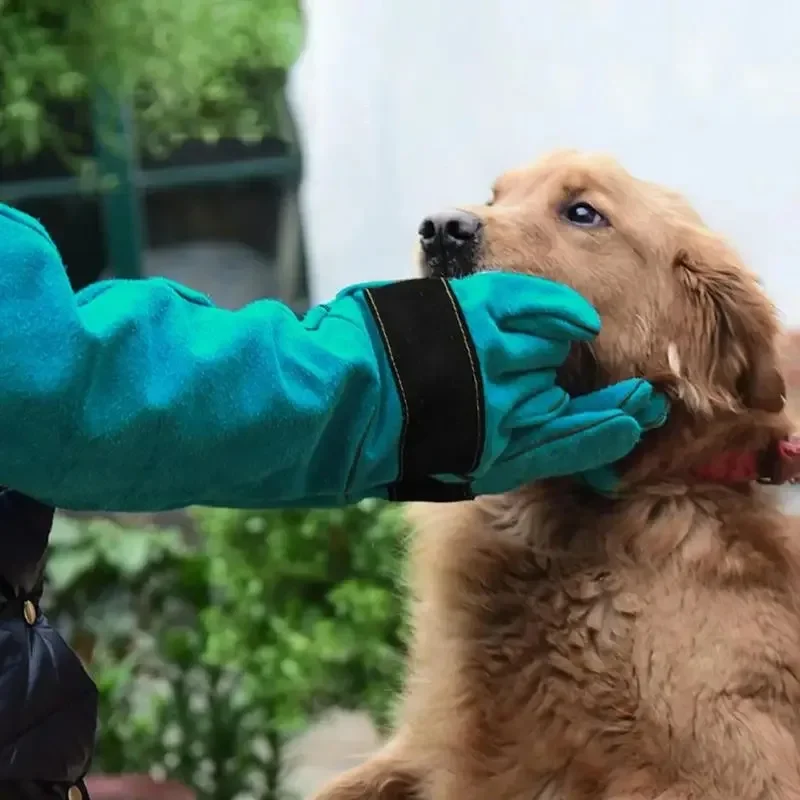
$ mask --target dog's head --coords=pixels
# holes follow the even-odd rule
[[[555,153],[531,167],[508,172],[496,180],[490,202],[426,217],[419,229],[421,265],[425,273],[453,278],[489,268],[539,275],[571,286],[595,305],[603,321],[602,333],[564,377],[573,393],[581,393],[624,377],[643,376],[652,379],[695,415],[750,411],[776,413],[783,410],[785,390],[776,354],[776,312],[755,278],[725,241],[707,229],[700,218],[678,194],[631,176],[611,159],[568,151]]]
[[[602,331],[592,345],[576,347],[559,380],[572,394],[580,394],[627,377],[645,376],[673,399],[672,431],[679,420],[695,430],[708,430],[710,421],[746,420],[773,429],[788,425],[783,414],[786,393],[775,344],[779,328],[775,310],[753,275],[724,240],[710,231],[681,195],[631,176],[610,158],[569,152],[556,152],[533,166],[508,172],[496,180],[490,201],[481,206],[467,206],[425,218],[419,229],[420,260],[424,273],[454,278],[490,268],[533,274],[568,284],[595,305],[603,321]]]

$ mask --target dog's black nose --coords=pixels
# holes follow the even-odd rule
[[[461,210],[450,210],[429,216],[422,221],[418,231],[422,248],[426,254],[437,251],[446,258],[450,256],[455,256],[457,252],[466,245],[473,244],[481,226],[481,219],[474,214]]]

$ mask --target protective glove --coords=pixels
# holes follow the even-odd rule
[[[42,226],[28,216],[0,204],[0,290],[5,308],[0,320],[0,483],[51,505],[81,510],[152,511],[196,504],[248,507],[331,506],[366,498],[458,500],[480,492],[500,492],[541,477],[584,472],[612,463],[632,449],[643,430],[662,421],[665,403],[644,384],[617,387],[573,402],[554,381],[572,341],[591,339],[599,329],[598,315],[583,299],[565,287],[536,278],[498,273],[482,274],[449,283],[434,278],[351,288],[299,319],[281,302],[263,299],[235,312],[215,307],[208,298],[165,279],[101,282],[74,295],[56,247]]]
[[[642,379],[632,379],[573,400],[556,382],[556,375],[575,341],[590,341],[600,330],[600,318],[589,303],[568,287],[532,276],[489,272],[450,281],[429,278],[392,284],[367,284],[351,287],[339,295],[337,304],[351,298],[362,304],[365,317],[373,317],[386,358],[384,386],[394,386],[398,400],[387,397],[382,406],[396,408],[402,424],[399,433],[386,414],[365,440],[363,453],[386,453],[394,436],[400,441],[398,462],[389,468],[395,479],[387,487],[391,499],[458,500],[481,494],[500,493],[543,478],[584,473],[591,484],[593,472],[629,454],[645,431],[663,424],[667,416],[667,400]],[[602,472],[600,482],[606,489],[613,473]]]
[[[502,469],[493,469],[484,477],[475,477],[472,490],[477,494],[490,494],[506,490],[509,484],[520,485],[543,478],[574,475],[576,466],[587,464],[603,465],[580,472],[580,478],[601,493],[612,493],[620,480],[613,466],[604,466],[628,455],[640,440],[643,433],[664,423],[667,417],[667,404],[663,395],[654,393],[652,386],[643,379],[629,379],[582,397],[569,400],[557,417],[518,437],[508,452],[517,451],[518,455],[509,455],[502,463]],[[534,464],[531,455],[535,450],[538,456]],[[541,472],[532,473],[542,463]]]

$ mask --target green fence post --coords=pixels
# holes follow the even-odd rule
[[[122,104],[107,90],[98,87],[93,96],[93,124],[96,144],[95,150],[102,186],[100,197],[104,227],[104,237],[108,263],[115,276],[121,278],[139,278],[142,273],[142,252],[145,233],[139,192],[136,179],[138,164],[133,133],[131,107]]]
[[[297,171],[290,173],[282,179],[282,195],[278,213],[276,260],[276,266],[278,281],[278,293],[281,300],[294,308],[298,306],[300,299],[300,291],[303,280],[304,263],[303,234],[299,194],[301,177],[299,138],[293,114],[284,91],[281,91],[276,99],[277,131],[288,147],[288,156],[296,161],[298,165]]]

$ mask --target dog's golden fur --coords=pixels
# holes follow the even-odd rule
[[[395,735],[380,754],[331,783],[318,797],[325,800],[663,800],[800,798],[800,534],[764,488],[701,484],[690,478],[691,468],[732,447],[759,449],[789,431],[775,346],[778,327],[773,308],[739,258],[677,195],[628,175],[610,159],[567,152],[500,177],[489,205],[471,208],[485,223],[478,264],[546,276],[570,284],[597,306],[604,329],[590,350],[577,351],[562,379],[576,394],[627,376],[647,376],[672,396],[672,413],[665,427],[649,435],[623,468],[623,489],[615,500],[600,496],[570,480],[548,481],[508,495],[449,506],[419,506],[410,510],[417,530],[412,544],[413,640],[406,691]],[[610,226],[586,229],[570,226],[561,215],[565,202],[586,201],[609,218]]]

